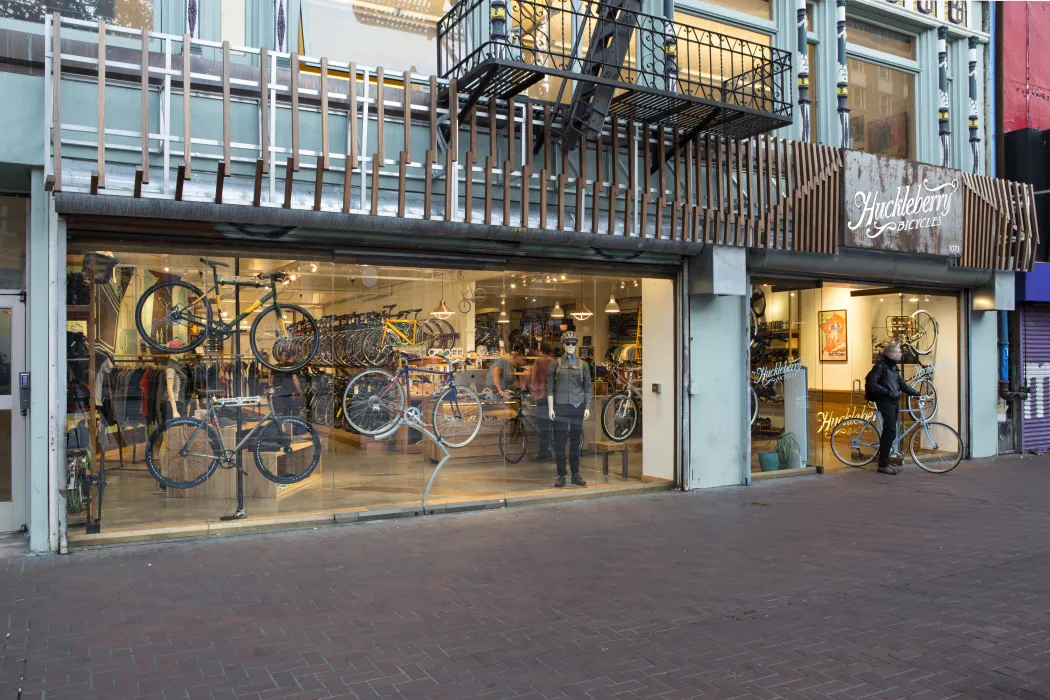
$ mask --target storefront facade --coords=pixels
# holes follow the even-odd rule
[[[672,106],[643,119],[623,99],[585,128],[551,107],[565,71],[528,53],[492,54],[492,35],[481,44],[482,67],[447,51],[452,30],[438,26],[438,67],[378,66],[369,55],[313,58],[317,6],[293,2],[285,24],[301,51],[287,54],[287,38],[249,27],[236,45],[157,25],[152,33],[43,13],[34,38],[46,59],[25,87],[40,98],[46,135],[30,171],[25,370],[30,374],[24,518],[36,550],[148,537],[200,536],[232,530],[363,520],[506,506],[560,498],[751,483],[772,440],[791,432],[799,448],[775,471],[799,475],[836,467],[830,433],[840,419],[866,413],[856,388],[882,341],[907,339],[918,349],[908,377],[923,370],[938,394],[938,417],[962,434],[967,457],[994,454],[995,380],[982,370],[995,349],[994,311],[1013,302],[1000,280],[1029,265],[1035,228],[1026,213],[1031,189],[955,170],[917,166],[939,151],[914,88],[930,78],[917,67],[941,18],[888,10],[909,32],[888,39],[869,27],[887,9],[856,2],[856,73],[886,71],[902,111],[908,152],[883,149],[878,120],[855,114],[852,146],[885,154],[879,157],[840,148],[829,83],[813,90],[810,142],[792,116],[793,7],[683,8],[678,25],[725,31],[755,50],[739,73],[770,69],[763,83],[733,83],[716,105],[685,77],[677,93],[648,80],[668,80],[666,51],[657,75],[639,67],[638,94]],[[545,396],[518,405],[503,394],[499,374],[532,384],[548,343],[557,352],[567,329],[591,385],[575,428],[565,427],[565,462],[587,483],[558,486]],[[814,84],[833,55],[834,6],[818,2],[810,20]],[[379,367],[393,375],[406,364],[401,411],[361,410]],[[952,65],[980,23],[965,15],[952,28]],[[172,419],[211,421],[211,427],[164,432]],[[959,147],[950,164],[970,171],[971,149]],[[677,51],[681,75],[690,77],[690,44]],[[408,409],[419,409],[420,424],[390,423]],[[638,416],[618,429],[617,411]],[[880,171],[879,191],[862,176]],[[296,341],[277,341],[291,327]]]

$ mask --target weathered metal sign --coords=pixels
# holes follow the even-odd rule
[[[887,251],[957,257],[962,255],[963,235],[963,203],[959,172],[910,161],[849,150],[844,153],[844,198],[845,214],[844,243],[848,246]]]

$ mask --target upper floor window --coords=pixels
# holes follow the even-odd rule
[[[0,16],[16,19],[41,22],[45,16],[54,12],[60,12],[63,17],[91,21],[104,20],[108,23],[120,26],[134,28],[152,28],[154,0],[0,0]]]
[[[359,64],[430,75],[437,73],[436,23],[448,8],[443,0],[423,0],[409,4],[395,0],[302,0],[303,37],[304,51],[307,55],[355,62]]]
[[[915,60],[916,54],[916,37],[853,18],[847,18],[847,41],[851,44],[875,50],[902,58]]]
[[[706,2],[757,17],[765,19],[772,19],[770,0],[706,0]]]
[[[849,99],[851,147],[855,149],[900,158],[915,160],[915,77],[912,73],[849,57],[848,66],[850,89]]]

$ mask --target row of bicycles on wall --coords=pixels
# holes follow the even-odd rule
[[[135,319],[140,336],[154,350],[171,354],[191,352],[206,343],[218,347],[244,330],[248,319],[255,315],[247,334],[251,352],[260,363],[273,370],[296,371],[311,363],[350,367],[361,367],[388,363],[400,347],[415,346],[425,353],[450,351],[456,342],[456,331],[446,320],[437,318],[418,319],[421,308],[397,310],[397,304],[386,305],[377,311],[326,316],[317,320],[301,306],[281,301],[279,296],[292,279],[284,272],[271,272],[252,277],[219,275],[219,268],[229,267],[224,263],[201,258],[201,263],[211,270],[211,284],[206,291],[184,280],[168,280],[157,283],[145,291],[138,300]],[[235,316],[215,312],[221,305],[220,289],[228,286],[263,288],[267,293]]]

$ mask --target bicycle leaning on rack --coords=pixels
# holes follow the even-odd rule
[[[347,385],[342,398],[344,419],[354,431],[371,436],[389,433],[402,420],[411,402],[411,374],[438,376],[443,378],[438,388],[423,400],[419,408],[433,400],[432,423],[436,435],[448,447],[462,447],[470,443],[480,431],[482,416],[481,400],[473,390],[456,384],[454,375],[462,360],[448,360],[448,371],[409,366],[407,353],[398,352],[399,366],[394,375],[382,369],[370,369],[357,374]]]
[[[945,473],[955,468],[962,460],[962,441],[957,431],[944,423],[930,421],[926,414],[927,399],[920,399],[916,404],[916,418],[907,428],[900,432],[892,447],[893,453],[897,455],[903,454],[903,446],[907,440],[909,454],[913,462],[926,471],[933,473]],[[830,444],[833,452],[840,461],[849,466],[860,467],[872,462],[878,455],[881,432],[871,420],[855,417],[842,420],[832,430]]]
[[[166,487],[182,489],[195,487],[203,483],[219,468],[237,468],[237,455],[254,440],[252,448],[256,465],[262,475],[270,481],[284,485],[296,483],[308,477],[318,465],[321,453],[320,439],[308,422],[299,417],[277,416],[267,395],[268,413],[232,448],[226,448],[218,409],[263,405],[263,396],[217,399],[209,398],[203,418],[183,417],[168,419],[149,436],[145,453],[147,467],[153,476]],[[207,394],[220,394],[219,389]]]
[[[279,302],[277,285],[288,281],[288,275],[279,271],[252,277],[220,277],[217,268],[228,264],[201,258],[200,262],[211,268],[212,284],[207,293],[192,284],[176,280],[157,283],[145,291],[138,300],[135,317],[138,332],[147,344],[155,350],[172,354],[189,352],[210,339],[224,341],[239,333],[240,323],[272,299],[272,304],[261,309],[251,326],[249,338],[252,353],[259,362],[270,369],[292,371],[302,368],[312,360],[319,347],[319,333],[313,317],[301,306]],[[267,293],[229,321],[213,319],[211,293],[217,309],[220,301],[219,289],[223,286],[270,288]],[[297,315],[295,322],[288,318],[288,313]]]

